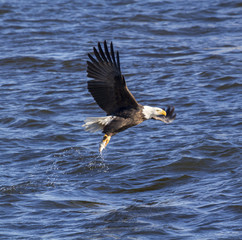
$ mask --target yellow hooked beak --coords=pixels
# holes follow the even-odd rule
[[[163,115],[166,116],[167,114],[165,110],[161,110],[160,112],[159,110],[159,115]]]

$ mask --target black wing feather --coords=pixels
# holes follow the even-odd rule
[[[107,43],[105,39],[104,43],[105,53],[107,57],[109,62],[112,63],[112,62],[109,51],[108,50]]]
[[[95,47],[94,48],[93,47],[94,53],[97,59],[101,64],[103,61]]]
[[[99,106],[109,115],[114,114],[118,112],[123,109],[130,108],[137,108],[139,105],[133,96],[128,89],[125,82],[124,77],[121,73],[120,67],[119,54],[117,51],[116,55],[116,59],[112,41],[110,44],[110,53],[106,41],[104,41],[104,52],[100,43],[98,43],[98,52],[95,47],[93,48],[96,59],[91,54],[87,54],[91,61],[87,61],[87,76],[93,79],[88,82],[88,89]]]
[[[106,62],[108,61],[102,49],[100,42],[98,42],[98,46],[99,52],[102,57],[105,63]]]
[[[114,51],[112,41],[110,44],[111,54],[113,62],[116,68],[117,65],[116,64]]]
[[[119,71],[121,72],[120,65],[119,54],[118,50],[116,53],[117,63]]]

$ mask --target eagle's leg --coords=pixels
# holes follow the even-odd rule
[[[99,152],[101,153],[107,145],[109,142],[111,138],[111,136],[110,136],[106,134],[105,134],[101,143],[100,142]]]

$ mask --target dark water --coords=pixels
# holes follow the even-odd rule
[[[103,1],[64,1],[7,1],[1,0],[0,5],[0,112],[0,239],[202,239],[241,239],[242,233],[241,133],[242,25],[242,2],[237,0],[205,1],[141,1],[129,0]],[[153,106],[164,107],[170,104],[176,106],[177,118],[170,126],[154,121],[147,121],[112,138],[102,159],[98,153],[98,146],[103,134],[91,134],[83,131],[81,126],[85,117],[105,115],[94,102],[86,87],[86,66],[87,54],[98,41],[114,41],[115,48],[120,51],[122,71],[125,75],[129,88],[140,103]]]

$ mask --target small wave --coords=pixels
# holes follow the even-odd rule
[[[35,118],[26,118],[24,119],[19,119],[15,121],[9,125],[10,127],[23,128],[38,128],[36,129],[44,128],[50,125],[49,124],[47,121],[34,119]]]
[[[46,195],[42,197],[41,195],[38,195],[39,199],[38,203],[35,204],[40,208],[49,209],[47,208],[56,209],[71,209],[76,208],[78,209],[83,207],[85,208],[89,208],[94,209],[92,208],[97,208],[100,206],[102,206],[106,204],[101,202],[96,201],[92,201],[75,199],[68,199],[68,197],[62,196],[58,197],[58,195],[53,197],[51,196]]]
[[[0,187],[0,192],[3,194],[25,194],[34,192],[38,192],[43,186],[44,184],[41,182],[37,183],[37,182],[26,181],[18,184],[13,185],[5,186],[4,185]]]
[[[215,88],[219,91],[221,91],[229,89],[237,89],[241,88],[242,84],[235,82],[233,83],[228,83],[221,85]]]
[[[37,57],[29,56],[12,56],[14,57],[1,58],[0,61],[0,65],[10,67],[25,69],[29,69],[39,67],[50,67],[55,65],[56,63],[57,62],[53,59],[42,59]]]
[[[0,123],[3,124],[10,124],[14,122],[15,121],[17,120],[13,117],[3,117],[5,118],[0,118]]]

